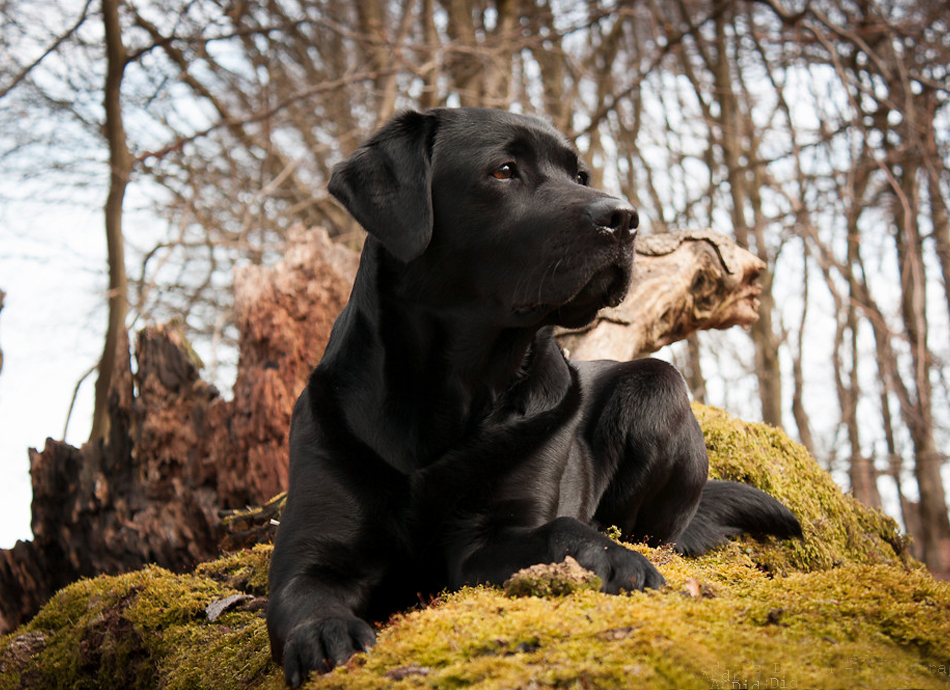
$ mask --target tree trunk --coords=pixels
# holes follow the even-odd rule
[[[936,253],[940,266],[948,317],[950,317],[950,216],[948,212],[947,205],[941,192],[939,175],[935,170],[927,169],[927,184],[933,235]],[[927,160],[939,160],[936,144],[932,143],[932,149],[927,152]],[[931,121],[930,136],[932,141],[934,128]]]
[[[774,333],[773,320],[772,276],[767,250],[758,217],[761,203],[758,197],[759,181],[749,175],[755,169],[742,160],[753,161],[759,158],[750,109],[740,109],[739,92],[740,69],[732,67],[732,49],[741,32],[736,26],[735,3],[730,0],[712,3],[716,38],[714,62],[709,66],[714,76],[715,98],[719,105],[719,141],[722,151],[723,163],[731,197],[731,213],[734,230],[739,246],[753,249],[765,264],[761,277],[759,318],[751,325],[750,334],[755,353],[755,368],[763,422],[782,427],[782,381],[777,341]]]
[[[804,376],[803,365],[805,332],[808,312],[809,296],[809,288],[808,251],[804,250],[803,274],[802,310],[798,327],[795,351],[792,356],[792,372],[793,386],[791,410],[799,433],[799,440],[812,456],[816,456],[816,451],[809,418],[804,402]]]
[[[104,210],[109,270],[109,285],[108,300],[109,312],[105,343],[99,365],[95,391],[95,399],[90,440],[106,439],[109,435],[108,395],[117,369],[117,352],[125,330],[125,321],[128,310],[127,282],[122,225],[122,211],[124,195],[131,171],[132,159],[127,147],[121,109],[121,87],[126,61],[126,56],[118,13],[118,0],[103,0],[102,5],[107,61],[107,70],[104,93],[105,121],[104,132],[109,145],[110,187]]]
[[[687,359],[683,374],[694,400],[701,404],[706,404],[706,380],[702,369],[701,360],[701,348],[697,334],[693,334],[686,338],[687,350]]]
[[[932,389],[925,293],[925,268],[922,256],[922,243],[918,223],[919,200],[917,178],[919,167],[910,161],[904,161],[900,175],[894,175],[900,182],[899,188],[895,188],[895,203],[896,235],[902,288],[901,295],[902,313],[910,347],[916,400],[906,419],[915,451],[915,471],[920,497],[921,542],[924,561],[934,574],[950,575],[950,526],[945,491],[941,473],[942,457],[936,446],[932,402]]]
[[[440,104],[439,92],[440,62],[438,58],[440,51],[440,43],[437,29],[435,25],[434,0],[422,0],[421,11],[422,32],[424,41],[422,52],[424,59],[420,60],[425,66],[422,76],[424,86],[420,99],[420,107],[426,109],[435,107]]]
[[[759,311],[759,318],[751,327],[751,337],[755,350],[755,372],[758,380],[759,394],[763,421],[774,426],[782,427],[782,381],[778,343],[775,336],[773,326],[774,302],[771,291],[772,273],[766,269],[762,281],[761,305]]]

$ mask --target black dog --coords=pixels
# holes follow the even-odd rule
[[[568,140],[541,120],[494,110],[441,109],[397,116],[334,171],[329,188],[369,233],[350,300],[336,322],[327,349],[295,406],[290,436],[290,487],[272,558],[268,626],[274,658],[283,661],[287,682],[299,686],[311,671],[324,672],[374,643],[374,631],[363,619],[381,619],[425,594],[476,583],[501,583],[524,566],[562,561],[568,554],[602,578],[606,593],[657,587],[665,581],[647,559],[605,537],[597,528],[617,525],[627,540],[674,544],[683,553],[698,554],[739,532],[800,537],[801,526],[789,510],[760,490],[732,482],[708,482],[706,446],[679,373],[661,361],[568,363],[551,336],[552,325],[578,326],[589,322],[603,306],[619,304],[630,282],[637,214],[628,204],[589,187],[586,169]]]

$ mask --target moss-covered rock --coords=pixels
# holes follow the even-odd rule
[[[539,564],[520,570],[504,583],[504,592],[511,597],[524,596],[556,597],[571,594],[581,589],[600,591],[603,582],[597,575],[581,566],[573,557],[567,555],[563,562],[551,564]]]
[[[768,425],[740,421],[715,408],[694,405],[694,411],[703,429],[710,458],[710,477],[733,480],[751,484],[771,494],[790,507],[802,523],[805,539],[786,542],[743,540],[759,565],[776,574],[797,571],[807,572],[852,564],[887,564],[911,568],[921,567],[910,558],[908,538],[902,534],[894,520],[842,493],[829,474],[819,466],[801,445],[794,443],[783,431]]]
[[[950,686],[950,585],[934,581],[907,553],[907,545],[893,521],[845,496],[807,454],[777,429],[738,421],[716,409],[695,407],[705,432],[714,476],[749,482],[782,499],[802,519],[804,541],[738,540],[702,558],[684,559],[667,549],[636,547],[658,567],[669,583],[663,591],[611,597],[582,587],[564,596],[508,596],[500,589],[480,588],[444,595],[425,608],[397,615],[380,627],[377,647],[334,672],[312,681],[312,688],[618,688],[942,688]],[[281,671],[270,661],[263,611],[270,546],[260,546],[203,565],[187,576],[152,567],[126,575],[81,581],[59,592],[31,623],[0,640],[0,688],[206,688],[218,690],[283,687]],[[546,571],[550,593],[561,593],[555,569]]]

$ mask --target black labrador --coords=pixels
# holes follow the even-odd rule
[[[401,113],[334,169],[329,190],[368,232],[351,298],[334,325],[327,349],[296,404],[290,432],[290,486],[273,553],[267,622],[274,658],[283,664],[288,684],[299,686],[311,671],[325,672],[375,641],[369,624],[415,602],[421,594],[478,583],[501,583],[524,566],[562,561],[568,554],[601,577],[607,593],[661,586],[665,580],[644,556],[609,539],[598,530],[616,524],[626,540],[674,544],[682,553],[699,554],[740,532],[801,537],[800,524],[788,509],[760,490],[733,482],[707,481],[708,457],[681,375],[660,360],[568,362],[552,337],[552,326],[583,326],[603,307],[620,303],[631,279],[637,212],[627,203],[588,186],[589,173],[566,138],[542,120],[501,111],[465,108]]]

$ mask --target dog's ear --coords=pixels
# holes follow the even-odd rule
[[[330,193],[340,201],[365,230],[375,237],[398,259],[407,262],[421,255],[430,241],[433,225],[433,214],[431,194],[431,143],[435,129],[435,116],[409,111],[393,118],[364,144],[348,159],[335,166],[328,187]]]

